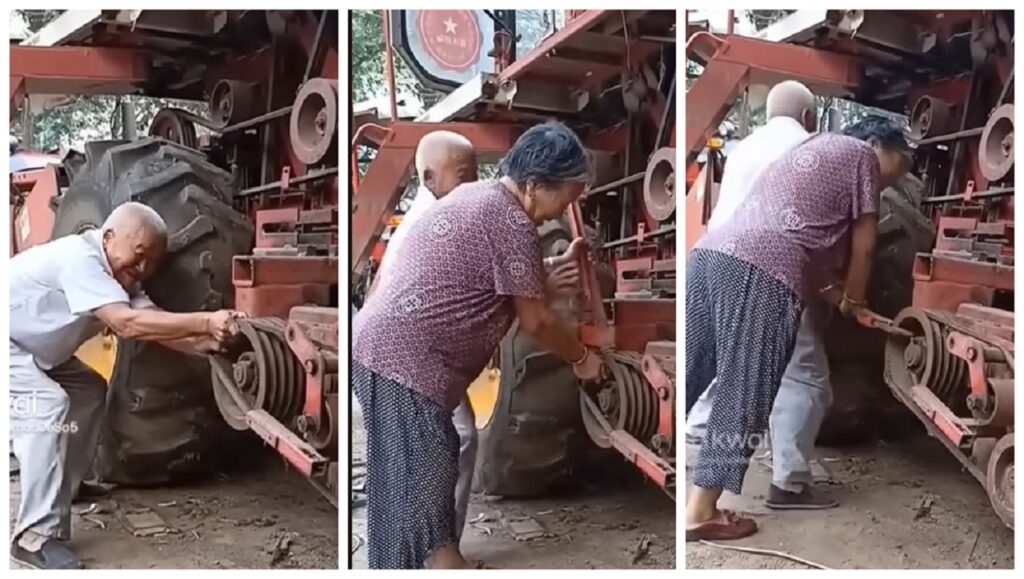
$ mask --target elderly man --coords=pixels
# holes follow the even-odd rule
[[[827,358],[824,350],[823,333],[829,311],[826,303],[806,303],[802,314],[795,348],[780,385],[770,417],[770,435],[773,477],[766,506],[777,509],[818,509],[835,507],[838,503],[832,496],[814,487],[810,466],[815,440],[832,398]],[[708,225],[708,232],[717,231],[728,222],[746,199],[754,182],[769,165],[809,138],[817,123],[815,99],[810,89],[795,81],[785,81],[774,86],[769,93],[766,105],[767,123],[741,142],[728,158],[717,203]],[[715,386],[714,382],[698,400],[687,419],[687,438],[694,441],[702,440],[713,403]]]
[[[382,261],[381,268],[373,287],[393,268],[408,233],[430,207],[460,185],[476,181],[478,177],[477,157],[472,143],[465,136],[449,131],[435,131],[424,136],[418,144],[415,156],[415,162],[419,183],[413,202],[389,240]],[[453,414],[453,422],[459,437],[459,472],[455,496],[456,513],[455,526],[457,535],[460,539],[466,518],[471,491],[478,444],[478,435],[475,423],[475,416],[468,397],[464,396]],[[579,283],[574,251],[548,260],[544,263],[549,271],[549,288],[554,293],[569,291]]]
[[[71,501],[94,459],[104,411],[105,383],[99,375],[73,356],[78,347],[107,327],[120,338],[153,341],[181,351],[200,355],[219,349],[219,343],[237,331],[234,311],[171,313],[159,310],[144,294],[140,285],[156,271],[167,250],[167,231],[164,222],[154,210],[137,202],[117,206],[100,229],[64,237],[17,254],[10,262],[10,411],[12,444],[20,466],[21,500],[11,548],[12,560],[24,566],[42,569],[81,568],[81,563],[65,543],[70,539]]]

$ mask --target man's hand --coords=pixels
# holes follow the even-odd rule
[[[598,351],[588,348],[587,354],[584,360],[579,364],[573,366],[573,371],[577,378],[583,381],[589,381],[596,380],[602,377],[604,363],[602,358]]]
[[[203,337],[201,338],[196,338],[193,342],[193,347],[196,353],[203,355],[209,355],[219,353],[224,351],[224,344],[211,337]]]
[[[571,243],[567,251],[563,255],[575,261],[582,257],[588,249],[588,242],[583,238],[575,238]]]
[[[245,313],[232,310],[220,310],[215,312],[210,313],[207,319],[207,332],[216,342],[225,342],[239,332],[238,320],[247,317]]]
[[[546,261],[547,277],[545,281],[545,287],[549,296],[574,297],[580,291],[580,277],[579,260],[587,250],[587,242],[582,238],[576,238],[571,243],[568,249],[562,254]]]
[[[554,267],[548,274],[545,281],[546,290],[550,296],[557,296],[572,297],[578,293],[580,286],[580,281],[579,268],[577,262],[573,260],[561,264]]]

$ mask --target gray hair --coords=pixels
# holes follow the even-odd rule
[[[590,182],[593,176],[592,156],[584,147],[578,136],[570,128],[559,122],[552,121],[533,126],[521,135],[499,165],[499,171],[501,175],[507,176],[517,183],[524,184],[531,180],[539,184],[548,185],[566,182]]]
[[[140,227],[165,239],[168,237],[167,225],[161,216],[153,208],[138,202],[126,202],[114,208],[101,227],[101,235],[107,231],[127,227]]]

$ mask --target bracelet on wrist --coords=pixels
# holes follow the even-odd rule
[[[863,306],[867,305],[866,300],[855,300],[851,298],[846,294],[844,292],[843,299],[844,301],[851,305],[858,306]]]
[[[570,361],[572,366],[578,366],[582,364],[582,363],[586,361],[590,354],[590,349],[584,346],[584,351],[581,357],[576,361]]]

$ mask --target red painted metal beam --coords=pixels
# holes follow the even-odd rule
[[[11,96],[13,107],[16,94],[15,81],[24,89],[22,94],[126,94],[134,92],[149,81],[150,55],[141,49],[86,47],[37,47],[10,45],[10,75],[12,82]]]
[[[689,165],[704,147],[707,140],[724,118],[740,93],[751,84],[770,84],[789,79],[800,81],[817,94],[841,95],[853,92],[860,82],[861,61],[854,57],[796,45],[777,43],[739,36],[717,37],[705,32],[698,32],[691,37],[686,46],[687,58],[706,63],[705,70],[687,91],[686,161]]]
[[[478,155],[483,157],[499,155],[509,150],[521,132],[521,127],[509,124],[467,123],[429,123],[397,122],[386,132],[369,130],[360,135],[379,144],[378,152],[362,180],[354,190],[350,223],[351,247],[350,271],[354,274],[362,270],[376,241],[382,232],[387,221],[393,213],[410,179],[416,147],[423,136],[431,132],[442,130],[452,131],[463,135],[472,142]],[[355,140],[353,147],[358,144],[367,144]]]
[[[568,42],[577,34],[588,31],[615,11],[599,10],[587,10],[570,19],[564,28],[553,34],[523,58],[516,61],[500,73],[498,81],[515,80],[529,73],[536,63],[549,57],[550,53],[561,45]]]

